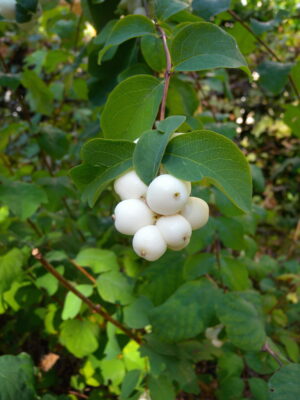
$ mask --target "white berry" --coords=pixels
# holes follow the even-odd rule
[[[182,215],[176,214],[178,215],[165,216],[158,219],[156,225],[166,242],[169,248],[176,250],[180,250],[188,245],[192,233],[192,229],[190,224]]]
[[[157,227],[153,225],[149,225],[142,228],[137,231],[133,238],[133,248],[137,255],[149,261],[154,261],[160,258],[165,252],[167,248],[167,245],[162,235]]]
[[[167,174],[163,174],[155,178],[151,183],[148,188],[146,196],[147,203],[152,210],[157,213],[163,215],[171,215],[177,212],[182,209],[188,199],[189,195],[189,191],[187,186],[185,182],[178,179],[171,175]]]
[[[146,11],[144,7],[138,7],[134,10],[134,14],[136,15],[140,15],[147,16]]]
[[[121,202],[115,207],[114,214],[115,225],[116,229],[121,233],[128,235],[133,235],[141,228],[148,225],[154,224],[155,219],[154,214],[149,208],[142,200],[136,199],[128,199]]]
[[[114,184],[114,188],[115,192],[119,195],[122,200],[130,199],[134,199],[145,198],[146,193],[148,188],[146,184],[139,178],[135,171],[131,171],[121,176],[121,177],[116,180]]]
[[[184,216],[191,225],[193,230],[198,229],[202,227],[208,222],[209,216],[209,207],[207,203],[203,200],[199,198],[194,197],[190,197],[181,212],[182,216]]]
[[[14,0],[1,0],[0,3],[0,15],[6,19],[13,19],[15,18],[16,10],[16,1]]]

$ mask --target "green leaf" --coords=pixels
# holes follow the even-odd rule
[[[151,34],[155,34],[156,31],[155,26],[151,20],[144,16],[140,15],[128,15],[117,22],[113,27],[110,34],[107,39],[104,47],[99,53],[98,59],[98,63],[101,64],[102,59],[107,50],[113,46],[116,46],[130,39],[147,35]]]
[[[15,74],[6,73],[0,72],[0,86],[8,87],[9,88],[13,90],[16,90],[20,84],[20,82],[19,75]]]
[[[22,273],[22,266],[24,261],[24,257],[22,252],[18,248],[13,248],[5,254],[0,257],[0,295],[11,288],[12,283],[20,277]]]
[[[188,7],[188,5],[186,2],[178,0],[171,0],[173,1],[167,0],[155,0],[155,13],[159,20],[165,20],[167,19]]]
[[[168,112],[173,115],[180,114],[188,115],[192,116],[195,112],[199,104],[198,96],[193,86],[188,82],[183,81],[175,76],[171,80],[168,93],[166,106],[167,105]]]
[[[246,212],[251,209],[252,184],[249,166],[243,154],[232,141],[217,133],[203,130],[204,131],[196,131],[179,136],[171,140],[167,148],[163,162],[164,166],[168,172],[180,179],[192,181],[199,181],[204,178],[223,192],[237,207]]]
[[[95,203],[102,192],[108,184],[131,167],[132,165],[132,157],[135,145],[133,143],[126,141],[117,141],[106,139],[92,139],[83,146],[81,154],[84,163],[70,170],[71,177],[80,188],[84,189],[83,194],[83,199],[88,201],[89,205],[92,207]]]
[[[269,400],[295,400],[300,398],[300,386],[299,382],[300,370],[300,364],[290,364],[283,367],[272,376],[268,383],[269,387]]]
[[[268,31],[272,30],[281,23],[282,20],[286,18],[289,14],[289,11],[281,9],[280,9],[274,19],[264,22],[266,21],[259,21],[253,18],[250,18],[250,25],[253,31],[258,35],[260,35]]]
[[[193,0],[192,5],[193,12],[197,15],[198,15],[208,20],[211,17],[216,15],[222,12],[227,10],[230,6],[230,0]]]
[[[4,355],[0,357],[0,400],[33,400],[37,399],[34,387],[34,373],[33,364],[30,356],[24,353],[22,353],[17,356],[9,355]]]
[[[294,134],[298,137],[300,137],[300,106],[298,105],[292,105],[290,104],[285,106],[284,122],[290,127]]]
[[[53,108],[53,94],[47,86],[37,74],[32,70],[25,70],[21,76],[21,82],[24,87],[27,88],[29,95],[29,100],[31,108],[35,111],[45,115],[51,115]]]
[[[128,306],[124,308],[124,321],[127,326],[134,329],[141,329],[150,324],[148,316],[149,311],[153,308],[152,302],[146,297],[141,297],[136,299],[133,303]]]
[[[144,133],[140,138],[136,146],[133,157],[133,162],[134,168],[139,177],[140,177],[148,186],[158,173],[164,153],[168,143],[171,132],[163,134],[160,133],[156,130],[152,130]]]
[[[76,263],[77,263],[81,266],[86,267],[90,267],[93,271],[95,273],[108,272],[106,271],[118,270],[119,268],[116,255],[115,253],[111,251],[106,249],[90,248],[85,248],[80,251],[75,259]]]
[[[186,118],[185,116],[177,115],[173,116],[168,117],[164,120],[158,122],[156,127],[159,132],[163,132],[166,134],[172,133],[175,131],[185,122]]]
[[[74,293],[70,292],[66,296],[62,313],[62,319],[65,320],[72,319],[77,316],[80,310],[82,304],[82,300],[75,295]],[[86,285],[79,285],[75,286],[77,290],[85,296],[88,297],[92,294],[93,290],[93,286],[92,285],[88,285],[84,284]]]
[[[235,250],[243,250],[245,246],[244,235],[244,229],[242,223],[239,222],[232,218],[222,217],[218,217],[216,220],[217,227],[221,241],[227,247],[229,247]]]
[[[140,379],[141,371],[136,369],[128,372],[127,373],[122,383],[121,390],[121,395],[120,400],[126,400],[132,393],[136,387]]]
[[[147,64],[155,71],[159,72],[163,71],[166,67],[166,56],[164,50],[163,43],[160,37],[153,36],[148,35],[142,37],[141,42],[141,50],[144,58]]]
[[[223,257],[221,260],[221,273],[224,284],[230,289],[234,291],[243,291],[248,289],[251,287],[249,278],[248,277],[248,272],[246,266],[240,261],[236,259],[228,257]]]
[[[236,41],[239,48],[243,55],[247,55],[254,52],[256,50],[257,46],[256,38],[242,25],[238,22],[237,21],[232,28],[230,27],[227,31],[230,35],[234,37]]]
[[[38,4],[38,0],[17,0],[16,3],[16,21],[19,23],[24,23],[30,21],[32,17],[32,14],[36,12]]]
[[[254,377],[255,378],[250,378],[248,381],[251,392],[255,400],[268,400],[268,387],[266,381],[262,379]]]
[[[260,77],[258,82],[264,89],[271,93],[275,95],[279,94],[284,88],[288,80],[288,76],[290,72],[293,65],[292,63],[282,63],[270,61],[264,61],[258,66],[257,71],[259,73]]]
[[[266,335],[263,323],[260,318],[259,314],[255,307],[251,303],[240,297],[239,293],[226,293],[216,307],[219,319],[225,325],[228,338],[234,345],[241,349],[248,351],[260,351],[264,343],[265,343]]]
[[[42,203],[47,203],[48,200],[45,191],[39,186],[35,184],[31,183],[32,184],[21,182],[8,182],[8,181],[0,185],[0,195],[1,201],[9,207],[12,211],[16,215],[23,220],[31,217]]]
[[[199,254],[194,254],[188,257],[185,262],[184,267],[183,275],[186,280],[190,280],[195,279],[204,275],[211,272],[216,262],[215,255],[208,253],[203,253]]]
[[[78,358],[81,358],[93,353],[98,347],[97,334],[98,336],[98,329],[97,325],[92,324],[91,321],[74,319],[75,320],[68,320],[63,322],[61,326],[61,330],[59,339],[62,345],[66,346],[67,349]]]
[[[43,275],[37,278],[36,277],[35,283],[38,288],[42,288],[46,290],[50,296],[53,296],[56,292],[58,290],[59,284],[58,280],[51,274],[47,273]],[[56,268],[58,273],[63,274],[64,272],[64,268],[65,267],[61,266]],[[47,258],[48,261],[51,261],[48,257]]]
[[[150,391],[151,399],[152,400],[173,400],[177,397],[176,396],[175,390],[171,380],[167,377],[163,375],[155,379],[153,376],[149,376],[148,382]]]
[[[175,71],[197,71],[214,68],[243,68],[248,74],[249,72],[246,61],[240,52],[233,37],[232,37],[220,28],[210,23],[201,22],[199,23],[193,23],[188,25],[179,31],[174,37],[171,48],[171,53]]]
[[[156,78],[149,75],[137,75],[129,78],[123,81],[113,90],[109,96],[102,115],[101,121],[101,125],[104,132],[104,136],[108,138],[120,138],[133,140],[140,136],[145,131],[151,129],[156,117],[163,93],[163,83]]]
[[[63,131],[53,126],[48,125],[42,127],[40,135],[38,137],[38,142],[41,148],[54,159],[61,159],[68,151],[69,146],[69,142],[67,138],[67,134]]]
[[[170,342],[174,342],[195,337],[214,321],[215,311],[215,305],[219,296],[218,289],[208,282],[203,280],[199,281],[189,282],[181,286],[166,302],[150,311],[149,317],[155,334],[164,341]]]
[[[106,301],[111,303],[115,303],[117,302],[123,305],[129,304],[133,299],[132,294],[133,286],[133,282],[123,274],[117,271],[111,271],[100,275],[97,280],[97,288],[101,297]]]

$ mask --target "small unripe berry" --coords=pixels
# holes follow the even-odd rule
[[[128,199],[120,202],[116,207],[114,213],[115,226],[117,230],[121,233],[128,235],[133,235],[141,228],[148,225],[154,224],[154,214],[149,208],[142,200],[136,199]]]
[[[150,225],[142,228],[137,231],[133,238],[133,243],[132,241],[133,248],[137,255],[149,261],[154,261],[160,258],[165,252],[167,248],[167,245],[165,241],[158,228],[154,225]]]
[[[190,197],[181,212],[182,216],[184,216],[191,225],[193,230],[198,229],[202,227],[208,222],[209,216],[209,207],[207,203],[202,199],[194,197]]]
[[[146,196],[147,203],[152,210],[157,213],[163,215],[171,215],[177,212],[182,209],[188,199],[189,193],[188,187],[185,182],[178,179],[173,176],[168,174],[164,174],[157,177],[152,181],[148,188]]]
[[[192,233],[192,229],[190,224],[182,215],[176,214],[178,215],[165,216],[158,219],[156,225],[161,233],[169,248],[176,250],[180,250],[188,245]]]
[[[119,195],[122,200],[130,199],[134,199],[145,198],[148,187],[138,176],[135,171],[130,171],[117,179],[114,183],[114,188],[115,192]]]

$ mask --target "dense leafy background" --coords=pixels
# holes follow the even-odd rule
[[[149,10],[166,32],[174,66],[167,102],[167,116],[179,115],[153,127],[162,97],[165,57],[161,39],[154,24],[146,17],[139,1],[127,0],[40,1],[18,0],[16,21],[0,21],[0,316],[0,400],[136,399],[169,400],[181,399],[258,400],[299,400],[300,224],[300,155],[300,57],[300,13],[295,0],[240,1],[186,0],[156,0],[148,3]],[[111,189],[113,179],[133,165],[145,181],[151,181],[162,161],[167,170],[182,178],[202,182],[193,184],[193,194],[209,201],[211,216],[208,226],[195,232],[187,249],[179,253],[170,252],[152,265],[139,259],[131,250],[130,239],[115,232],[111,217],[117,199]],[[102,307],[143,341],[142,346],[89,308],[72,293],[68,293],[31,253],[37,246],[50,264],[84,296]],[[191,160],[190,149],[202,140],[211,149],[209,156],[199,153]],[[250,165],[254,189],[251,206],[249,170],[237,146],[241,149]],[[175,138],[167,147],[167,139],[175,129],[182,132],[197,131]],[[178,156],[199,166],[184,171]],[[217,146],[223,149],[222,158],[213,162]],[[137,147],[131,142],[145,132]],[[208,173],[204,166],[212,162],[213,168]],[[81,273],[78,266],[88,272],[88,276]]]

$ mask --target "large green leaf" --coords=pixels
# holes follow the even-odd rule
[[[175,71],[196,71],[214,68],[242,68],[249,73],[246,61],[240,52],[233,37],[232,37],[220,28],[210,23],[201,22],[190,24],[181,29],[174,37],[171,48],[171,53]]]
[[[193,0],[192,5],[193,12],[200,16],[206,19],[210,19],[209,18],[222,12],[227,10],[230,6],[230,0]]]
[[[142,37],[141,42],[141,50],[144,58],[148,65],[155,71],[160,72],[166,68],[166,56],[164,51],[163,44],[161,38],[154,36],[147,35]]]
[[[108,184],[132,166],[132,157],[135,145],[133,143],[126,141],[116,141],[108,139],[102,139],[93,139],[85,144],[82,149],[81,155],[83,160],[83,164],[73,168],[70,173],[72,178],[79,188],[83,189],[83,199],[87,201],[91,207],[94,205],[101,193]]]
[[[176,342],[185,339],[192,338],[201,332],[207,327],[214,322],[215,312],[215,306],[219,296],[218,289],[208,282],[203,280],[199,281],[189,282],[181,286],[166,302],[150,311],[149,316],[153,328],[153,332],[164,341],[171,342]]]
[[[11,286],[14,281],[19,278],[22,272],[22,267],[24,260],[24,256],[22,252],[18,248],[13,248],[5,254],[0,257],[0,296],[4,292],[10,289]]]
[[[199,181],[205,177],[209,183],[216,185],[238,208],[244,211],[249,211],[251,207],[252,185],[251,175],[249,166],[243,154],[233,142],[222,135],[209,131],[196,131],[176,137],[171,140],[167,148],[163,162],[164,166],[168,172],[181,179],[192,181]]]
[[[155,26],[151,20],[144,16],[140,15],[128,15],[117,22],[113,27],[110,34],[106,40],[104,48],[99,52],[98,62],[101,63],[102,58],[109,48],[116,46],[128,40],[133,38],[151,34],[155,34],[156,31]]]
[[[156,117],[163,92],[163,83],[159,80],[150,75],[137,75],[129,78],[121,82],[111,93],[105,106],[101,119],[101,125],[104,132],[104,136],[108,138],[120,138],[132,140],[137,138],[145,131],[151,129]]]
[[[75,260],[78,264],[84,267],[89,267],[94,271],[92,272],[98,273],[105,272],[113,270],[118,270],[119,268],[117,260],[115,253],[111,251],[106,249],[90,248],[85,248],[80,251]]]
[[[257,310],[254,305],[244,299],[237,293],[227,293],[218,304],[217,309],[218,316],[221,322],[225,325],[228,338],[235,346],[247,351],[257,351],[261,350],[265,342],[266,336],[264,325]]]
[[[141,179],[142,179],[148,186],[158,173],[165,150],[171,135],[185,120],[185,116],[171,116],[163,121],[159,122],[157,126],[158,130],[153,130],[145,132],[140,138],[136,146],[133,157],[133,162],[135,170]],[[165,132],[163,134],[159,132],[159,131]]]
[[[98,347],[97,334],[98,336],[98,326],[91,323],[91,321],[74,319],[75,320],[68,320],[63,322],[61,326],[60,338],[60,342],[73,354],[77,357],[81,358],[93,353]]]
[[[188,7],[188,5],[186,2],[178,0],[155,0],[154,5],[155,3],[155,13],[157,17],[161,20],[165,20],[167,19]]]
[[[264,61],[258,66],[257,71],[259,73],[260,77],[258,82],[264,89],[271,93],[275,95],[280,93],[284,88],[288,80],[288,76],[290,72],[293,65],[292,63],[282,63],[270,61]]]
[[[53,108],[53,94],[41,78],[32,70],[25,70],[21,76],[21,82],[24,87],[28,90],[29,98],[29,102],[32,109],[37,112],[47,115],[51,115]]]
[[[269,381],[269,400],[296,400],[300,398],[300,385],[299,381],[300,373],[300,364],[290,364],[283,367],[273,375]]]
[[[0,197],[1,201],[5,204],[20,218],[24,220],[32,216],[42,203],[47,203],[48,200],[45,191],[39,186],[35,184],[31,183],[32,184],[21,182],[10,182],[8,181],[0,185]]]
[[[33,400],[37,399],[34,387],[34,372],[32,360],[26,353],[22,353],[17,356],[9,355],[4,355],[0,357],[0,400]]]

